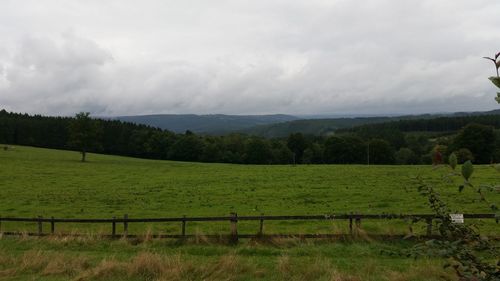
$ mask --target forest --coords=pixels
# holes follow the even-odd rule
[[[500,115],[442,117],[433,119],[411,120],[403,120],[377,124],[364,125],[351,128],[338,130],[333,134],[325,136],[304,135],[300,133],[292,133],[286,138],[267,138],[237,133],[233,133],[221,136],[202,135],[187,131],[181,134],[148,126],[114,120],[91,119],[96,129],[94,140],[86,149],[90,152],[146,158],[182,161],[251,164],[426,164],[446,161],[448,155],[455,152],[460,163],[469,159],[478,164],[500,162]],[[0,110],[0,143],[15,145],[27,145],[37,147],[80,150],[77,143],[71,141],[71,124],[76,121],[74,117],[53,117],[15,113]]]

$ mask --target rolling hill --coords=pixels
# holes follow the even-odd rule
[[[197,133],[212,134],[216,135],[228,133],[259,125],[264,125],[290,121],[300,119],[294,116],[281,114],[269,115],[228,115],[220,114],[206,115],[184,114],[159,114],[155,115],[121,116],[110,118],[126,122],[143,124],[168,130],[178,133],[183,133],[187,130]]]
[[[364,125],[377,124],[389,124],[394,121],[413,121],[422,123],[428,120],[441,119],[445,121],[449,120],[452,121],[458,118],[467,121],[467,117],[478,116],[493,116],[500,115],[500,110],[491,110],[493,111],[475,112],[460,112],[444,114],[431,114],[411,115],[386,117],[382,116],[378,117],[364,117],[342,118],[312,119],[303,119],[295,120],[272,124],[260,125],[241,130],[242,133],[270,138],[279,138],[288,136],[289,134],[299,132],[308,135],[329,135],[340,129],[346,129]]]
[[[270,138],[279,138],[288,136],[291,133],[299,132],[309,135],[328,135],[339,129],[345,129],[362,125],[376,124],[402,120],[425,120],[444,117],[460,117],[490,115],[500,115],[500,110],[491,110],[493,111],[475,112],[463,112],[392,116],[336,117],[332,118],[327,115],[307,116],[295,116],[282,114],[266,115],[232,115],[216,114],[206,115],[184,114],[164,114],[110,117],[105,119],[110,119],[117,120],[156,127],[179,133],[183,133],[188,130],[199,134],[216,135],[223,135],[235,132]]]

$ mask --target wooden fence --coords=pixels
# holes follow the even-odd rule
[[[392,220],[397,219],[402,220],[425,221],[427,226],[426,231],[426,237],[430,237],[437,236],[432,234],[433,220],[439,220],[443,219],[435,215],[425,214],[396,215],[394,214],[353,214],[327,215],[311,215],[277,216],[266,215],[254,216],[239,216],[235,213],[231,213],[230,216],[206,217],[192,217],[158,218],[131,218],[126,214],[121,218],[104,218],[100,219],[40,217],[26,218],[0,217],[0,233],[4,235],[18,235],[41,236],[52,235],[56,234],[55,230],[56,224],[68,223],[89,224],[111,224],[111,233],[101,236],[110,238],[127,237],[132,238],[138,235],[128,234],[128,226],[132,223],[147,223],[180,222],[180,230],[179,234],[164,234],[150,235],[154,238],[186,238],[195,237],[196,235],[186,233],[186,224],[189,222],[229,222],[230,226],[229,234],[213,235],[205,235],[206,237],[219,238],[224,237],[233,242],[237,242],[238,238],[281,237],[322,238],[334,238],[349,237],[354,235],[354,229],[359,228],[362,220]],[[264,221],[294,221],[292,220],[315,221],[326,221],[344,220],[349,222],[349,234],[264,234],[263,229]],[[29,222],[36,223],[38,227],[36,232],[2,232],[2,222]],[[260,221],[259,228],[257,234],[239,234],[237,228],[238,221]],[[494,214],[463,214],[463,219],[496,219]],[[369,235],[373,238],[401,238],[406,235]],[[123,224],[123,232],[120,234],[117,233],[117,224]],[[57,235],[65,235],[80,236],[84,234],[66,233],[57,233]],[[50,232],[44,232],[43,227],[44,224],[50,224]]]

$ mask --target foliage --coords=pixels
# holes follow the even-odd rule
[[[489,77],[489,80],[492,81],[493,84],[499,88],[500,88],[500,79],[499,72],[500,64],[500,60],[499,55],[500,57],[500,52],[495,54],[494,58],[487,57],[483,57],[486,59],[491,60],[494,64],[496,72],[496,77]],[[499,104],[500,102],[500,91],[495,98],[495,99]]]
[[[302,163],[303,154],[305,149],[307,148],[307,144],[306,140],[302,134],[300,133],[293,133],[291,134],[290,134],[287,140],[287,145],[288,147],[294,155],[294,163]]]
[[[402,132],[441,132],[443,133],[456,131],[471,123],[475,123],[495,127],[493,128],[500,129],[500,117],[499,110],[491,111],[491,114],[477,115],[472,114],[430,118],[424,118],[403,120],[388,122],[382,122],[378,124],[371,124],[336,130],[337,133],[357,133],[364,134],[365,137],[377,137],[378,132],[383,131],[392,131],[394,130]]]
[[[366,145],[360,138],[351,136],[345,136],[341,137],[333,136],[328,138],[325,142],[324,147],[324,159],[326,163],[341,164],[352,163],[356,163],[358,164],[366,162],[367,154]]]
[[[395,162],[396,164],[405,165],[414,164],[418,164],[419,160],[417,156],[411,149],[407,148],[402,148],[396,152],[395,155]]]
[[[452,170],[456,170],[455,169],[458,163],[458,159],[455,153],[451,153],[449,157],[448,162],[449,164],[452,169]]]
[[[464,179],[468,182],[469,179],[473,172],[473,166],[471,161],[469,160],[462,165],[461,173]]]
[[[449,259],[449,263],[444,266],[448,267],[452,267],[458,276],[467,280],[500,280],[500,253],[496,247],[486,238],[478,233],[476,228],[470,225],[453,223],[449,214],[453,213],[450,208],[433,186],[418,178],[419,181],[418,190],[422,196],[426,197],[429,205],[438,219],[436,225],[441,237],[440,239],[431,239],[414,247],[410,252],[411,255],[419,256],[423,255],[440,256]],[[470,180],[473,172],[472,162],[468,161],[462,165],[462,175],[464,179],[464,184],[459,187],[460,192],[466,187],[474,188]],[[480,257],[485,252],[496,258],[493,262]],[[486,201],[484,194],[484,187],[479,187],[477,191],[481,196],[481,201]],[[496,206],[492,205],[492,209],[496,211]],[[451,174],[446,177],[452,177],[456,175]]]
[[[170,158],[182,161],[199,161],[201,156],[204,149],[204,142],[197,136],[193,134],[188,133],[183,136],[179,137],[169,150],[169,158]]]
[[[454,223],[450,218],[451,210],[447,203],[440,196],[433,186],[419,178],[418,191],[427,198],[430,207],[438,218],[437,226],[441,236],[441,240],[431,240],[419,245],[413,249],[417,255],[424,253],[438,255],[448,258],[450,262],[446,266],[453,268],[461,280],[500,280],[500,252],[496,245],[478,233],[471,225]],[[465,127],[454,140],[454,147],[466,147],[474,153],[475,158],[481,162],[491,159],[491,154],[494,150],[494,139],[493,128],[476,124],[472,124]],[[485,193],[489,191],[499,193],[500,186],[482,185],[476,186],[470,181],[475,169],[469,159],[462,165],[461,172],[464,182],[459,188],[460,193],[466,188],[474,189],[480,195],[480,201],[489,205],[492,211],[496,212],[497,222],[500,216],[497,205],[488,200]],[[497,53],[494,58],[484,57],[494,62],[498,79],[498,70],[500,66],[500,61],[497,61],[500,53]],[[493,261],[481,258],[481,253],[487,251],[493,257]],[[451,169],[455,170],[456,159],[450,162]],[[448,180],[457,174],[453,173],[444,178]]]
[[[322,136],[308,136],[297,133],[283,139],[267,139],[260,137],[243,135],[235,133],[223,136],[198,135],[192,132],[185,134],[178,134],[156,128],[113,120],[92,119],[95,125],[101,129],[95,140],[95,146],[88,148],[88,152],[93,152],[156,159],[228,163],[236,163],[271,164],[293,164],[293,153],[295,149],[296,163],[301,162],[311,164],[332,163],[363,164],[368,162],[368,143],[376,139],[385,141],[385,150],[371,149],[370,164],[394,164],[397,155],[400,163],[418,164],[431,162],[431,158],[428,154],[435,145],[449,144],[450,148],[442,153],[444,157],[452,152],[456,151],[459,163],[474,158],[468,156],[464,147],[454,148],[452,136],[429,132],[398,132],[399,128],[382,129],[373,124],[373,128],[358,132],[334,134],[333,138]],[[24,114],[9,113],[3,110],[0,114],[0,143],[27,145],[61,149],[70,149],[69,143],[70,125],[76,118],[32,116]],[[248,151],[260,152],[256,149],[247,147],[254,143],[251,139],[256,140],[265,147],[262,151],[269,158],[248,156]],[[495,131],[493,147],[495,151],[491,156],[492,160],[500,159],[500,131]],[[400,157],[412,155],[408,150],[402,148],[409,148],[417,157],[404,160]],[[491,161],[482,159],[484,164]],[[481,163],[476,158],[475,163]],[[487,120],[495,120],[495,117]]]
[[[370,140],[368,149],[369,151],[369,159],[370,157],[369,163],[372,164],[392,164],[394,161],[394,153],[393,149],[388,142],[382,139],[375,139],[371,141]]]
[[[90,151],[99,146],[98,137],[101,130],[97,121],[93,120],[90,116],[90,112],[79,112],[72,120],[69,125],[69,143],[70,147],[77,149],[81,152],[82,156],[81,161],[85,163],[86,157],[86,153]]]
[[[310,147],[309,147],[304,151],[303,160],[304,163],[309,164],[317,163],[319,164],[324,163],[324,146],[321,145],[317,143],[312,143]]]
[[[479,124],[469,124],[461,130],[454,140],[451,146],[451,150],[457,150],[463,148],[465,148],[471,151],[474,157],[474,160],[478,163],[490,163],[492,154],[495,149],[495,135],[492,127]]]
[[[250,164],[268,164],[272,163],[272,151],[270,145],[265,141],[259,138],[253,138],[249,140],[245,146],[245,150],[244,159],[245,163]]]
[[[457,162],[461,164],[467,161],[474,161],[474,157],[472,153],[469,149],[465,148],[460,148],[460,149],[452,153],[455,154],[457,157]]]

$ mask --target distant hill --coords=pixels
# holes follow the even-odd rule
[[[320,116],[296,116],[280,114],[270,115],[228,115],[220,114],[206,115],[184,114],[162,114],[130,116],[121,116],[109,118],[121,121],[147,125],[164,129],[179,133],[183,133],[187,130],[200,134],[217,135],[223,135],[236,132],[270,138],[281,137],[287,137],[290,133],[299,132],[309,135],[328,135],[339,129],[344,129],[369,124],[375,124],[403,120],[428,119],[443,117],[477,116],[484,115],[500,115],[500,110],[493,110],[482,112],[465,112],[394,116],[352,117],[319,118]]]
[[[361,118],[345,118],[323,119],[312,119],[296,120],[273,124],[261,125],[242,130],[240,131],[245,134],[260,136],[268,138],[285,137],[292,133],[299,132],[308,135],[327,135],[333,133],[336,129],[348,128],[366,124],[381,123],[396,120],[389,117],[365,117]]]
[[[207,115],[181,114],[159,114],[157,115],[123,116],[113,117],[113,119],[139,124],[143,124],[168,130],[178,133],[183,133],[187,130],[197,133],[220,135],[241,130],[259,125],[264,125],[290,121],[299,119],[297,117],[289,115],[278,114],[272,115],[225,115],[221,114]]]
[[[424,120],[445,117],[453,118],[454,117],[480,116],[487,115],[500,115],[500,110],[491,110],[493,111],[475,112],[465,112],[447,113],[431,114],[411,115],[387,117],[364,117],[342,118],[314,119],[303,119],[288,121],[280,123],[261,125],[241,130],[242,133],[270,138],[276,138],[285,137],[292,133],[298,132],[309,135],[326,135],[331,134],[335,131],[341,129],[346,129],[363,125],[383,123],[404,120]]]

